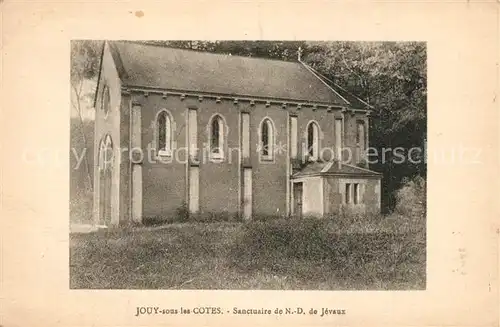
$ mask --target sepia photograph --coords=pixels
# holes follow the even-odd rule
[[[5,0],[0,5],[0,113],[2,158],[0,162],[0,326],[382,326],[499,326],[499,157],[499,12],[495,1],[433,2],[230,1],[196,2],[24,2]]]
[[[74,289],[368,290],[426,290],[427,122],[427,43],[410,41],[389,42],[329,41],[71,40],[70,77],[71,107],[70,121],[69,288]]]

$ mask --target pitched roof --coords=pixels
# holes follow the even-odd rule
[[[350,104],[341,96],[333,90],[301,63],[296,62],[228,55],[165,47],[161,46],[123,41],[110,41],[111,53],[117,65],[122,83],[127,86],[147,87],[188,91],[194,91],[239,96],[251,96],[284,100],[306,101],[345,106]]]
[[[322,162],[318,161],[309,163],[304,167],[293,175],[292,178],[303,177],[307,176],[330,175],[347,175],[367,177],[377,177],[381,178],[382,175],[380,173],[363,168],[343,163],[339,165],[339,161],[326,161]]]
[[[304,63],[303,63],[308,69],[326,84],[330,87],[335,90],[335,92],[339,95],[350,104],[350,107],[357,109],[361,109],[372,110],[373,106],[369,104],[340,86],[316,70],[312,67]]]

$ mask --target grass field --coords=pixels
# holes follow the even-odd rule
[[[70,239],[70,287],[88,289],[301,289],[308,290],[425,289],[425,228],[416,228],[403,217],[396,224],[388,219],[374,223],[364,223],[362,228],[356,228],[357,224],[340,225],[331,220],[308,219],[242,223],[234,222],[169,224],[153,228],[149,227],[108,230],[89,234],[71,234]]]

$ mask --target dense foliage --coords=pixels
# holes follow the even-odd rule
[[[379,160],[370,166],[374,170],[383,172],[384,207],[392,209],[395,203],[395,192],[402,184],[403,179],[417,176],[426,177],[425,151],[427,115],[427,106],[426,47],[424,43],[406,42],[386,42],[382,43],[362,42],[336,42],[332,43],[309,43],[307,61],[337,84],[341,85],[369,103],[375,108],[370,127],[370,146],[376,148]],[[381,155],[384,149],[395,149],[402,148],[406,159],[402,161],[395,157],[393,151],[387,152],[384,161]],[[409,152],[412,148],[421,150]]]

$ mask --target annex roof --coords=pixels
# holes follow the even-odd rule
[[[318,161],[309,163],[297,172],[293,174],[292,178],[296,178],[310,176],[317,176],[340,175],[350,176],[371,177],[377,177],[381,178],[382,174],[371,170],[344,163],[340,163],[340,165],[338,161]]]

